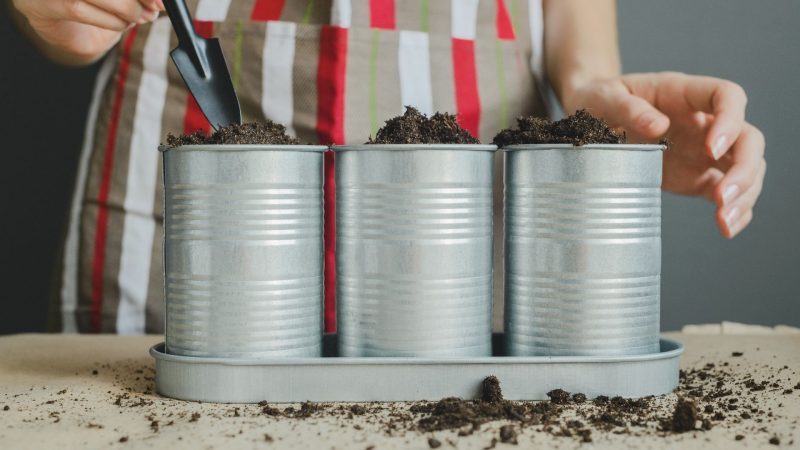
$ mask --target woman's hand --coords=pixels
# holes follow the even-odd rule
[[[74,65],[88,64],[102,57],[120,38],[123,32],[135,25],[154,20],[163,6],[162,0],[10,0],[12,11],[16,11],[18,20],[29,36],[46,55],[57,62]]]
[[[664,156],[663,188],[679,194],[701,196],[717,204],[716,218],[722,234],[729,239],[743,230],[752,220],[754,206],[761,192],[766,169],[764,156],[765,142],[763,134],[756,128],[745,121],[746,94],[737,84],[721,79],[677,73],[647,73],[627,75],[586,83],[561,95],[565,109],[569,112],[584,108],[607,121],[611,126],[625,130],[631,143],[656,141],[666,136],[672,144]]]

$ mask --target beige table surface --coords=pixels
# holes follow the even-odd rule
[[[258,405],[240,405],[241,415],[234,418],[232,405],[188,403],[152,395],[154,364],[147,352],[149,347],[163,338],[159,336],[130,337],[28,334],[0,337],[0,449],[143,448],[272,448],[341,449],[428,448],[427,436],[413,431],[390,436],[379,426],[368,423],[361,415],[351,420],[340,417],[301,419],[276,418],[258,414]],[[800,448],[800,389],[792,395],[766,391],[759,406],[775,414],[763,423],[769,431],[755,431],[752,423],[664,437],[632,437],[594,431],[593,443],[581,444],[571,438],[557,438],[530,428],[519,436],[519,447],[497,443],[497,448],[736,448],[777,448],[767,443],[774,434],[781,439],[780,448]],[[774,374],[786,383],[800,382],[800,335],[714,335],[671,333],[669,337],[679,339],[687,347],[681,362],[683,368],[699,367],[709,362],[731,361],[731,371],[765,379]],[[503,422],[486,425],[472,436],[458,438],[455,432],[437,432],[434,436],[444,444],[439,448],[482,449],[487,445]],[[743,351],[744,355],[732,361],[731,351]],[[151,429],[152,418],[161,424],[157,432]],[[734,434],[744,434],[746,439],[734,441]],[[115,404],[117,397],[127,393],[128,397]],[[198,420],[190,421],[194,412],[201,414]],[[361,425],[360,430],[353,428],[354,421]],[[265,433],[272,437],[271,443],[265,440]]]

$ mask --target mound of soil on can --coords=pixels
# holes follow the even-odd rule
[[[518,129],[504,129],[494,137],[493,143],[500,147],[518,144],[571,144],[578,146],[589,144],[623,144],[627,141],[625,134],[619,134],[609,127],[606,122],[593,116],[587,110],[577,110],[575,114],[554,122],[547,119],[532,117],[518,117],[517,122]]]
[[[172,148],[185,145],[233,145],[240,144],[263,145],[296,145],[300,144],[299,140],[286,134],[286,126],[267,120],[263,123],[249,123],[238,125],[232,125],[220,128],[211,135],[207,135],[202,131],[176,136],[170,133],[167,138],[167,146]]]
[[[479,144],[480,142],[467,131],[458,124],[456,115],[438,112],[429,118],[413,107],[407,106],[404,114],[393,118],[386,121],[384,126],[379,129],[373,140],[372,136],[366,144]]]

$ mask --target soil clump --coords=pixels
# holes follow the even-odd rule
[[[547,119],[529,116],[517,118],[517,129],[505,129],[495,136],[493,143],[499,147],[520,144],[571,144],[577,146],[589,144],[626,144],[626,137],[624,133],[620,134],[611,129],[606,122],[593,116],[587,110],[583,109],[563,119],[554,122]]]
[[[294,137],[287,135],[285,126],[268,120],[262,123],[247,123],[239,125],[235,124],[225,127],[221,127],[213,133],[208,135],[202,131],[176,136],[170,133],[167,138],[167,146],[171,148],[188,145],[297,145],[301,142]]]
[[[456,115],[438,112],[428,117],[413,107],[407,106],[404,114],[393,118],[386,121],[383,127],[378,130],[375,137],[370,137],[368,144],[479,144],[480,142],[467,131],[459,125]]]

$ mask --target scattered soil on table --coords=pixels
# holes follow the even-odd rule
[[[248,123],[239,125],[235,124],[227,127],[221,127],[211,135],[207,135],[202,131],[176,136],[170,133],[167,138],[167,146],[171,148],[187,145],[227,145],[244,144],[267,145],[295,145],[300,144],[299,140],[286,134],[286,126],[267,120],[262,123]]]
[[[517,443],[526,446],[534,435],[542,435],[579,444],[596,441],[607,442],[613,435],[624,435],[628,439],[667,439],[671,442],[703,439],[707,430],[716,430],[715,438],[727,438],[732,442],[745,439],[753,445],[794,445],[793,436],[773,425],[786,420],[782,415],[782,405],[798,401],[798,373],[785,366],[763,365],[750,372],[742,373],[742,358],[732,358],[728,352],[724,361],[706,363],[681,371],[679,385],[674,394],[634,399],[605,396],[588,399],[582,394],[555,388],[549,392],[549,401],[509,401],[503,397],[501,380],[491,376],[481,382],[475,399],[446,398],[441,400],[404,403],[327,404],[323,403],[228,405],[174,401],[154,395],[154,369],[140,363],[97,366],[113,383],[107,394],[108,405],[128,415],[140,413],[139,430],[114,427],[113,443],[145,440],[168,429],[180,439],[201,430],[226,429],[233,431],[227,436],[235,440],[241,435],[258,442],[283,440],[272,427],[276,419],[304,421],[310,426],[325,423],[352,430],[356,437],[378,433],[433,447],[438,443],[441,448],[460,447],[459,439],[480,440],[482,449]],[[31,408],[18,407],[14,398],[33,394],[26,392],[0,397],[0,408],[11,405],[2,417],[24,415],[23,421],[35,421],[76,423],[90,434],[110,427],[103,416],[93,415],[91,405],[85,403],[85,391],[80,388],[57,388],[45,395]],[[82,405],[80,417],[67,413],[67,405]]]
[[[466,130],[460,126],[455,115],[437,112],[429,118],[415,108],[407,106],[404,114],[393,118],[386,121],[384,126],[380,128],[374,138],[370,137],[368,144],[478,144],[481,143]]]
[[[518,129],[505,129],[495,136],[493,143],[499,147],[520,144],[571,144],[577,146],[589,144],[623,144],[627,141],[625,134],[619,134],[609,127],[606,122],[593,116],[587,110],[577,110],[575,114],[554,122],[547,119],[535,117],[518,117],[517,122]]]

